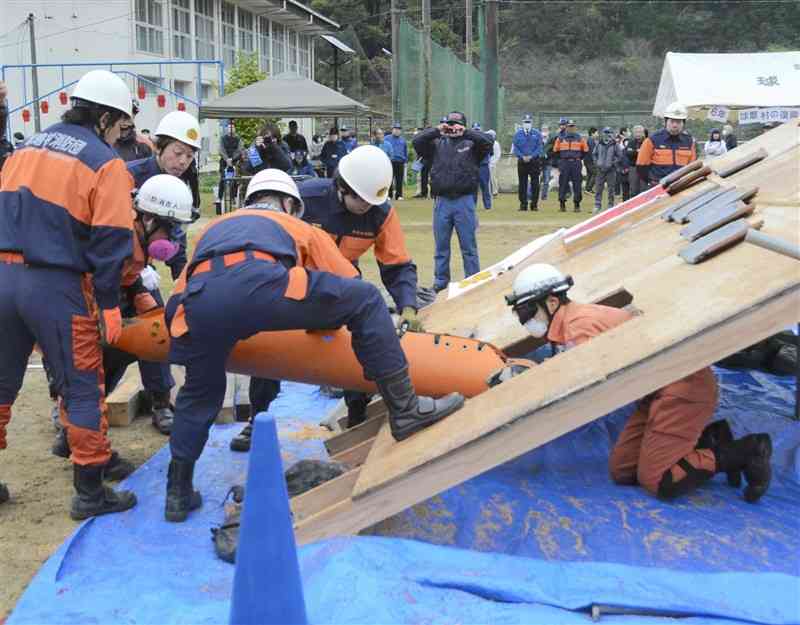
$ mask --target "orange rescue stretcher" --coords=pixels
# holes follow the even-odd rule
[[[261,332],[237,343],[231,353],[226,368],[229,372],[264,378],[331,386],[365,392],[376,392],[376,384],[365,379],[362,368],[351,348],[351,334],[346,328],[327,331],[289,331]],[[478,395],[489,389],[487,381],[490,376],[512,362],[522,362],[530,366],[533,362],[508,359],[498,348],[480,341],[442,334],[408,332],[401,337],[401,345],[409,362],[411,380],[420,395],[439,397],[451,392],[459,392],[468,398]],[[170,338],[162,307],[125,321],[120,340],[113,346],[146,361],[167,362]]]

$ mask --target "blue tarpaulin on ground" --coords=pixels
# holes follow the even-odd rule
[[[607,476],[607,455],[631,408],[609,415],[411,509],[370,530],[378,536],[344,537],[302,547],[299,552],[309,617],[312,623],[474,623],[545,624],[589,622],[589,608],[596,604],[631,608],[649,613],[685,615],[687,624],[729,622],[800,623],[800,423],[790,420],[794,410],[794,380],[755,372],[717,371],[722,391],[717,417],[729,419],[736,435],[765,430],[773,436],[775,477],[769,493],[757,505],[750,505],[719,476],[690,496],[673,503],[660,502],[638,488],[615,486]],[[209,529],[223,519],[222,503],[230,485],[244,483],[247,456],[228,451],[228,442],[241,426],[216,426],[196,470],[196,484],[206,497],[203,508],[181,525],[162,521],[168,449],[162,450],[126,481],[141,501],[135,510],[86,522],[43,566],[8,619],[8,625],[35,623],[220,623],[228,620],[233,567],[214,556]],[[309,386],[289,384],[271,408],[277,418],[285,466],[303,458],[326,456],[315,425],[334,403]],[[601,622],[645,623],[650,617],[608,615]],[[277,600],[269,595],[268,575],[264,583],[264,600]]]

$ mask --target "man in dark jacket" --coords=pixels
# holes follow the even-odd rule
[[[611,127],[605,127],[599,142],[594,143],[593,159],[596,170],[596,188],[594,213],[600,212],[602,208],[602,198],[604,186],[608,186],[608,209],[614,205],[615,185],[618,167],[622,158],[622,147],[616,142]]]
[[[306,138],[302,134],[298,133],[298,123],[294,119],[289,122],[289,133],[283,137],[291,152],[303,151],[307,153],[309,150]]]
[[[627,139],[623,143],[624,153],[629,166],[629,171],[628,175],[630,187],[630,196],[633,197],[644,191],[645,186],[636,169],[636,164],[638,157],[638,153],[645,138],[645,128],[641,125],[635,125],[633,128],[633,136]]]
[[[217,208],[216,213],[221,215],[221,205],[225,190],[225,179],[228,177],[235,177],[237,168],[244,156],[244,150],[241,138],[236,133],[234,122],[230,120],[227,131],[221,138],[219,147],[220,159],[219,166],[220,178],[216,203]],[[231,198],[237,197],[238,185],[234,183],[231,190]]]
[[[594,150],[600,140],[598,133],[598,129],[595,127],[590,127],[588,131],[587,142],[589,151],[584,163],[587,171],[587,176],[585,186],[586,193],[592,193],[594,188],[597,177],[597,169],[594,160]]]
[[[723,131],[722,133],[726,146],[726,150],[729,151],[737,147],[738,143],[737,136],[733,131],[733,127],[729,124],[725,124],[723,127]]]
[[[475,211],[475,197],[479,183],[479,163],[493,151],[493,141],[488,134],[467,129],[467,118],[462,112],[453,111],[447,117],[447,121],[434,128],[421,132],[413,140],[414,151],[431,165],[431,191],[436,198],[433,223],[436,249],[435,256],[435,278],[433,288],[438,291],[447,287],[450,281],[450,249],[452,230],[456,229],[463,260],[465,278],[480,271],[476,234],[478,222]]]
[[[329,132],[328,139],[323,146],[320,156],[321,161],[325,167],[327,177],[332,179],[338,166],[339,160],[348,153],[347,147],[344,141],[339,138],[339,132],[337,128],[332,127]]]

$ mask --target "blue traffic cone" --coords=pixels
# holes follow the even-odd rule
[[[274,417],[262,412],[255,418],[250,455],[246,491],[241,518],[240,537],[237,550],[230,621],[231,625],[308,625],[288,497]]]

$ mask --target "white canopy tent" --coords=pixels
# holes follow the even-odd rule
[[[800,52],[710,54],[690,54],[667,52],[653,111],[654,116],[661,117],[671,102],[679,101],[690,109],[690,114],[715,106],[722,106],[732,109],[756,107],[789,107],[800,106]]]

